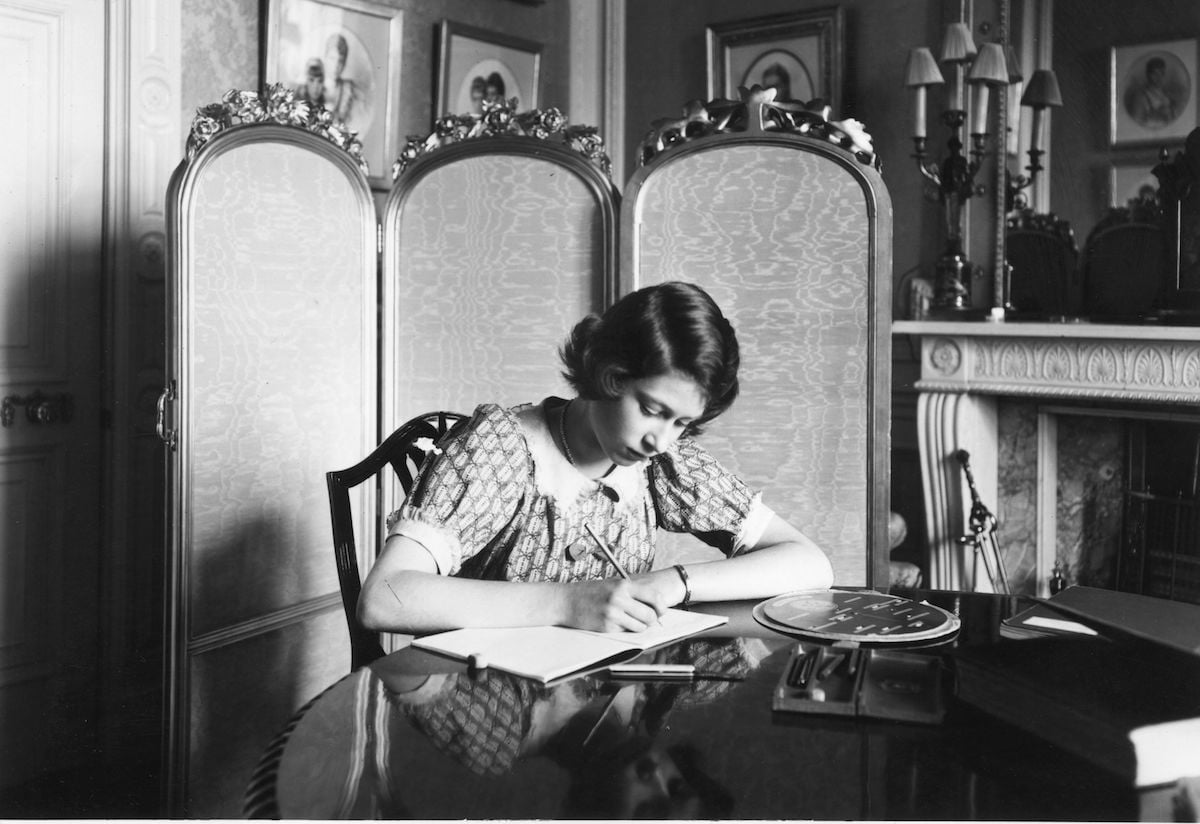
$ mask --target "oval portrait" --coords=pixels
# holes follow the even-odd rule
[[[1194,81],[1182,60],[1176,55],[1167,51],[1153,50],[1139,57],[1131,63],[1124,77],[1122,101],[1126,113],[1141,127],[1152,130],[1161,129],[1170,125],[1180,116],[1191,96]]]

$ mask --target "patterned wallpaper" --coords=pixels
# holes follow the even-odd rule
[[[182,0],[182,133],[185,139],[196,109],[219,99],[230,88],[256,88],[258,75],[258,0]]]

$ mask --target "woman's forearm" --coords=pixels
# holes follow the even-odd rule
[[[825,589],[832,585],[832,569],[825,554],[809,540],[786,542],[763,547],[733,558],[686,565],[692,601],[734,600],[770,597],[784,592],[807,589]]]
[[[409,569],[401,569],[367,579],[359,604],[359,619],[367,629],[420,633],[467,626],[485,627],[557,624],[564,620],[562,585],[553,583],[519,583],[458,578]]]
[[[656,623],[664,610],[683,596],[671,570],[644,575],[628,581],[618,578],[567,583],[490,581],[440,575],[425,550],[402,537],[392,538],[364,582],[358,605],[359,622],[368,629],[419,634],[462,627],[562,625],[604,632],[640,631]]]

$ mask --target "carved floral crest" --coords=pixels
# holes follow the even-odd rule
[[[410,136],[392,167],[392,179],[397,179],[418,158],[441,147],[473,139],[506,136],[519,136],[559,142],[577,152],[597,166],[606,176],[611,178],[611,162],[605,150],[603,141],[595,127],[568,124],[566,116],[556,108],[520,112],[516,111],[517,99],[484,101],[482,115],[445,115],[436,121],[434,131],[426,137]]]
[[[639,163],[645,165],[659,154],[672,147],[700,137],[727,132],[781,132],[807,135],[830,142],[852,153],[859,162],[879,169],[880,163],[874,152],[872,139],[860,122],[853,119],[830,121],[831,109],[821,98],[806,103],[775,100],[776,90],[772,88],[765,89],[756,84],[750,88],[739,87],[739,100],[717,99],[705,103],[696,99],[686,105],[681,118],[656,120],[642,143]]]
[[[369,172],[367,163],[362,154],[362,145],[355,133],[333,117],[331,112],[320,106],[312,106],[306,101],[297,99],[294,91],[280,84],[272,84],[263,94],[253,91],[230,89],[220,101],[200,108],[193,119],[186,147],[187,158],[192,159],[198,151],[216,135],[229,128],[250,124],[275,124],[301,128],[325,138],[351,155],[365,174]]]

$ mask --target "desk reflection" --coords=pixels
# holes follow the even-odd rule
[[[288,799],[281,815],[326,818],[482,817],[476,805],[502,787],[516,807],[513,816],[564,818],[725,818],[732,813],[733,795],[707,772],[698,742],[667,735],[675,711],[709,704],[741,686],[740,681],[614,681],[604,675],[584,676],[550,687],[494,670],[470,673],[459,663],[410,647],[351,675],[353,708],[320,736],[306,736],[323,751],[320,771],[282,769],[281,797]],[[694,664],[698,670],[738,676],[750,675],[773,650],[763,639],[739,638],[689,640],[639,657],[638,662]],[[488,802],[486,817],[503,817],[494,798]],[[312,753],[288,751],[300,764]],[[330,747],[340,748],[343,757],[331,757]]]
[[[891,820],[1134,820],[1139,814],[1137,794],[1086,762],[952,701],[943,724],[924,724],[772,711],[772,697],[797,642],[766,629],[749,617],[753,603],[704,605],[703,609],[730,616],[729,624],[708,634],[649,653],[642,660],[694,664],[698,669],[736,674],[744,681],[622,682],[595,674],[549,687],[489,669],[473,677],[462,663],[408,646],[349,675],[318,696],[295,720],[250,794],[269,803],[251,810],[258,815],[283,818],[557,819],[592,818]],[[962,630],[946,648],[926,650],[931,656],[965,644],[997,642],[999,621],[1028,604],[1009,596],[924,592],[916,594],[962,617]]]

